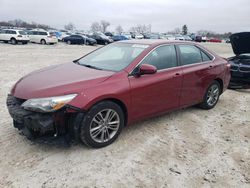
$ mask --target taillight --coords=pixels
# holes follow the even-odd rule
[[[17,37],[22,37],[22,35],[18,35]]]
[[[46,37],[51,38],[53,37],[50,35]]]

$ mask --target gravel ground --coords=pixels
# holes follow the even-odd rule
[[[0,108],[1,112],[0,125],[0,187],[134,187],[250,187],[250,105],[250,90],[234,91],[229,89],[222,95],[218,104],[214,109],[207,111],[192,107],[174,112],[137,123],[125,128],[117,141],[105,148],[99,149],[90,149],[80,144],[74,145],[69,148],[32,143],[24,137],[18,134],[17,130],[13,128],[12,121],[7,111],[5,103],[7,94],[11,86],[21,77],[34,70],[50,65],[58,64],[70,61],[96,48],[96,47],[59,44],[54,46],[45,46],[34,44],[12,46],[12,45],[0,43]],[[207,47],[224,57],[228,57],[233,55],[230,44],[203,44]]]

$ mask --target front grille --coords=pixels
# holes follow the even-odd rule
[[[232,65],[231,66],[231,70],[234,71],[238,71],[238,66]]]
[[[239,67],[239,71],[244,72],[249,72],[250,74],[250,66],[248,67]]]

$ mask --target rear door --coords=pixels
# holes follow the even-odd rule
[[[209,54],[203,50],[199,48],[194,45],[184,44],[180,44],[182,45],[177,45],[180,58],[181,65],[183,68],[183,79],[181,95],[180,100],[180,105],[183,106],[187,106],[201,102],[205,93],[205,92],[208,87],[212,82],[215,79],[216,71],[214,71],[215,67],[215,65],[213,61],[212,62],[213,57]]]
[[[147,64],[154,65],[157,69],[157,73],[150,75],[143,75],[139,77],[133,76],[129,76],[129,80],[131,89],[131,96],[132,112],[135,119],[138,119],[179,107],[179,100],[181,88],[182,78],[182,72],[181,67],[178,67],[177,62],[176,50],[174,45],[164,45],[157,48],[148,54],[141,64]],[[134,70],[136,72],[140,65]]]

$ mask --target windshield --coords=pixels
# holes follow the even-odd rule
[[[108,45],[97,50],[82,58],[77,62],[81,65],[82,65],[94,68],[113,71],[119,71],[123,69],[129,65],[134,59],[140,55],[142,51],[148,47],[148,45],[134,44],[117,43],[109,45]]]

